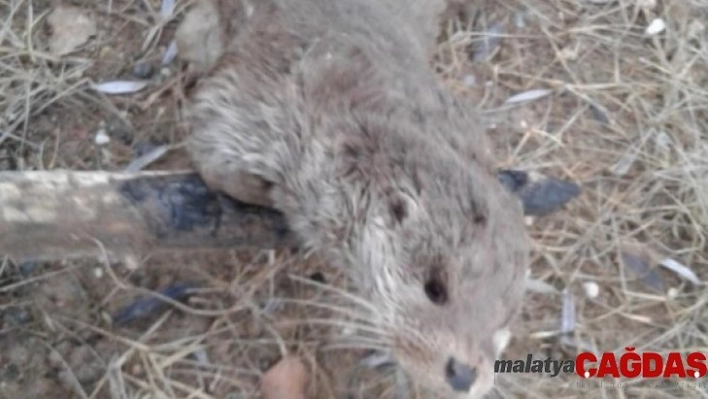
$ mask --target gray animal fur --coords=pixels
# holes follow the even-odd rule
[[[285,214],[291,228],[308,247],[319,251],[350,272],[359,296],[369,304],[370,322],[381,332],[380,341],[392,349],[401,367],[426,387],[451,397],[480,398],[492,388],[494,360],[502,346],[496,342],[518,312],[523,292],[529,245],[519,201],[497,181],[486,139],[472,110],[449,95],[430,66],[440,16],[449,4],[442,0],[261,0],[253,3],[244,22],[224,39],[223,53],[198,85],[187,113],[192,132],[187,146],[197,169],[211,187],[246,201],[271,205]],[[445,363],[452,355],[477,369],[478,376],[469,393],[454,393],[445,379]],[[431,280],[445,291],[434,303],[424,289]]]

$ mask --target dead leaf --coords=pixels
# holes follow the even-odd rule
[[[361,359],[359,365],[371,369],[378,369],[390,366],[395,365],[395,362],[389,354],[384,352],[377,351],[373,351],[373,352]]]
[[[563,334],[568,334],[574,331],[575,327],[575,304],[574,299],[571,292],[566,288],[565,288],[562,295],[561,323],[560,332]]]
[[[498,180],[521,200],[525,216],[543,216],[554,212],[573,199],[580,195],[581,191],[581,187],[577,184],[570,181],[562,180],[539,173],[520,170],[505,169],[498,171],[497,176]]]
[[[558,290],[553,286],[543,281],[535,279],[529,277],[526,281],[525,287],[528,292],[532,292],[542,294],[557,294]]]
[[[167,19],[167,18],[171,17],[174,12],[176,4],[175,0],[163,0],[161,4],[160,15],[163,19]]]
[[[596,121],[605,126],[610,124],[610,121],[607,115],[607,112],[597,104],[590,104],[590,111],[592,116]]]
[[[645,251],[640,251],[637,249],[629,251],[629,249],[621,252],[620,257],[623,263],[626,267],[637,275],[644,284],[659,291],[663,291],[663,280],[655,267],[652,267],[653,262],[650,255],[645,253]],[[637,253],[642,253],[642,255],[638,255]]]
[[[700,281],[696,274],[689,268],[678,262],[670,258],[667,258],[660,261],[658,264],[672,271],[677,274],[681,277],[693,283],[694,284],[699,285]]]
[[[472,60],[475,62],[480,62],[484,61],[494,53],[499,46],[504,30],[502,23],[496,23],[489,28],[484,37],[484,38],[472,54]]]
[[[174,59],[177,55],[178,50],[177,49],[177,45],[174,39],[173,41],[171,41],[166,50],[161,61],[161,65],[166,66],[170,64]]]
[[[261,389],[264,399],[306,399],[305,389],[308,377],[307,371],[303,363],[297,357],[291,356],[286,356],[268,370],[263,376],[261,382]]]
[[[149,83],[142,81],[111,81],[97,84],[92,86],[94,90],[107,94],[126,94],[138,92],[146,87]]]
[[[89,38],[97,33],[96,24],[81,8],[75,7],[57,7],[52,11],[47,20],[52,32],[49,42],[49,52],[56,56],[61,56],[72,52],[77,48],[87,42]]]
[[[505,101],[505,104],[511,104],[515,103],[531,101],[539,99],[547,96],[553,92],[551,90],[543,89],[534,89],[523,92],[517,94],[512,96]]]
[[[135,172],[139,171],[143,169],[151,164],[156,161],[169,151],[171,147],[170,145],[162,145],[153,148],[142,155],[134,159],[125,169],[126,172]]]

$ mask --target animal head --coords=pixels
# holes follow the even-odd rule
[[[521,304],[529,247],[520,202],[479,166],[457,160],[455,154],[432,147],[421,153],[413,151],[404,156],[386,156],[390,160],[397,160],[402,163],[385,166],[373,159],[367,164],[376,169],[368,171],[368,187],[350,208],[365,210],[348,239],[348,267],[352,270],[361,295],[373,309],[371,322],[380,335],[378,339],[391,349],[398,362],[416,382],[446,396],[473,399],[486,394],[493,384],[494,362],[508,339],[508,328]]]
[[[379,326],[401,365],[412,374],[417,381],[461,397],[474,398],[488,391],[493,381],[493,363],[504,344],[506,332],[520,305],[525,275],[527,247],[519,206],[490,179],[473,177],[462,172],[459,181],[446,183],[431,181],[418,194],[399,192],[382,201],[391,209],[381,211],[390,213],[361,232],[359,257],[369,275],[360,277],[369,301],[376,306]],[[476,196],[474,190],[484,190],[486,195]]]
[[[368,307],[370,330],[380,336],[376,340],[392,350],[400,365],[418,382],[448,396],[472,399],[487,393],[493,383],[494,362],[508,327],[520,307],[527,265],[529,245],[520,201],[502,186],[490,169],[484,136],[475,132],[476,121],[462,104],[456,104],[428,74],[412,72],[391,71],[371,67],[375,62],[359,53],[347,59],[347,64],[325,63],[319,73],[309,72],[306,87],[313,117],[306,125],[308,135],[318,137],[318,143],[304,149],[309,155],[299,164],[298,199],[293,196],[289,223],[309,245],[330,252],[333,261],[349,269],[358,292]]]

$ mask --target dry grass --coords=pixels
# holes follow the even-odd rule
[[[441,40],[437,68],[453,90],[474,100],[485,116],[504,165],[535,170],[579,181],[584,194],[561,212],[535,221],[530,228],[535,241],[532,276],[536,286],[552,287],[556,292],[531,292],[506,357],[572,358],[579,350],[620,351],[627,346],[663,352],[700,350],[707,353],[705,286],[688,283],[669,270],[655,268],[658,261],[669,257],[691,268],[703,282],[708,274],[708,150],[708,0],[659,0],[652,10],[639,7],[652,1],[621,0],[599,5],[580,0],[507,0],[479,2],[482,13],[473,25],[451,25]],[[316,398],[340,396],[360,355],[372,342],[347,340],[352,325],[343,295],[302,281],[314,271],[324,271],[329,287],[343,287],[341,276],[318,262],[284,254],[238,253],[164,257],[131,264],[106,265],[98,261],[29,265],[0,264],[0,398],[65,397],[88,398],[233,398],[254,396],[262,370],[285,351],[298,353],[310,369]],[[181,93],[170,89],[179,73],[175,66],[153,77],[149,89],[134,96],[103,97],[89,90],[89,82],[129,77],[133,57],[158,61],[175,28],[168,22],[155,41],[145,45],[145,35],[156,25],[157,1],[71,2],[90,10],[100,33],[72,57],[60,60],[49,55],[42,43],[47,35],[43,20],[50,9],[47,1],[0,0],[0,170],[123,168],[134,157],[133,148],[147,144],[171,143],[177,148],[183,135],[176,110]],[[706,397],[707,387],[686,382],[656,389],[647,381],[627,381],[621,389],[611,386],[581,386],[576,375],[544,376],[498,375],[497,394],[502,397]],[[142,291],[161,288],[173,281],[199,281],[201,288],[186,302],[146,320],[117,328],[105,318]],[[355,386],[377,385],[360,397],[394,397],[393,375],[369,371]],[[623,254],[651,265],[663,286],[657,291],[622,259]],[[570,293],[575,309],[574,331],[560,332],[564,288]],[[551,95],[528,103],[503,105],[509,96],[529,89],[551,89]],[[498,44],[486,58],[470,61],[470,48],[478,50],[495,26]],[[184,154],[177,149],[152,167],[162,169],[185,164]],[[649,38],[643,31],[653,18],[663,18],[668,25],[665,32]],[[112,143],[98,148],[92,140],[97,130],[106,129]],[[591,281],[600,287],[597,298],[588,298],[582,286]]]

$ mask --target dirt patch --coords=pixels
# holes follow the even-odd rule
[[[529,352],[538,357],[571,358],[581,350],[620,351],[627,346],[662,352],[707,349],[703,286],[695,286],[658,263],[671,258],[692,270],[702,282],[706,277],[708,220],[708,47],[708,5],[703,1],[615,1],[507,0],[477,2],[470,23],[444,26],[436,67],[452,89],[480,110],[500,156],[500,165],[533,170],[581,182],[584,193],[559,213],[534,220],[530,228],[535,243],[531,290],[506,358],[523,360]],[[346,318],[345,281],[339,272],[315,259],[288,252],[233,251],[222,253],[169,255],[107,265],[102,259],[68,262],[15,264],[5,259],[0,264],[0,398],[258,398],[260,377],[287,352],[299,356],[307,370],[309,397],[395,397],[402,392],[392,371],[356,368],[368,349],[365,341],[348,340],[357,335]],[[0,0],[0,170],[74,169],[81,170],[122,170],[135,158],[162,144],[173,148],[149,168],[172,169],[189,167],[180,145],[184,135],[178,110],[183,98],[183,71],[178,61],[161,65],[187,2],[177,1],[173,19],[162,21],[159,1],[60,2]],[[621,393],[613,385],[584,387],[575,375],[498,374],[496,396],[513,397],[658,397],[651,385],[629,381]],[[47,14],[60,3],[81,7],[95,23],[96,33],[61,60],[51,55],[46,45],[51,30],[45,29]],[[107,96],[90,89],[91,84],[115,80],[144,80],[149,86],[134,94]],[[128,307],[156,291],[175,295],[170,304],[145,313]],[[705,397],[705,385],[673,384],[658,389],[663,397]],[[547,94],[531,101],[507,104],[509,97],[531,90],[548,90]],[[571,297],[575,320],[570,331],[561,332],[561,319]],[[644,30],[657,18],[667,23],[664,31],[650,36]],[[644,272],[622,258],[628,253],[645,259]],[[590,298],[582,286],[589,281],[598,285],[598,295]],[[405,397],[423,397],[413,387]],[[310,283],[325,280],[324,288]]]

